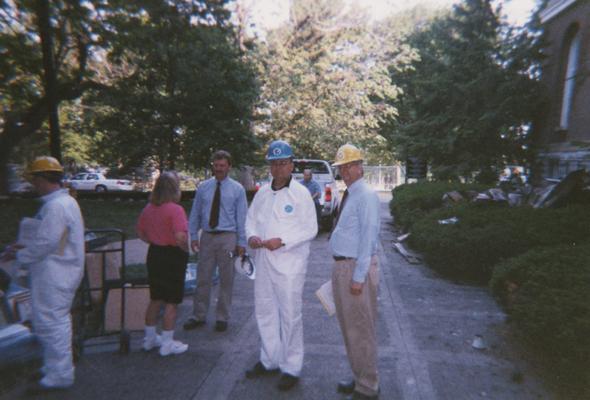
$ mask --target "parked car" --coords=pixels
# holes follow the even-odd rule
[[[102,173],[79,173],[67,181],[71,186],[73,188],[79,191],[93,191],[97,192],[114,191],[130,191],[134,190],[134,183],[131,181],[123,179],[107,179]]]
[[[321,160],[295,159],[294,164],[293,177],[298,180],[303,179],[303,173],[305,169],[311,169],[313,175],[313,179],[319,184],[322,191],[321,195],[319,199],[321,210],[321,223],[325,229],[331,228],[334,219],[336,215],[337,207],[339,203],[339,193],[333,171],[328,161]]]

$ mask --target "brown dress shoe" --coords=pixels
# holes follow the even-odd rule
[[[337,388],[338,393],[351,394],[354,392],[355,386],[355,381],[353,380],[343,380],[338,383]]]
[[[223,321],[219,320],[217,322],[216,320],[215,330],[218,332],[223,332],[227,330],[228,325],[227,321]]]
[[[377,400],[379,396],[377,395],[379,394],[373,395],[371,396],[360,393],[360,392],[355,391],[344,399],[349,400]]]
[[[185,330],[192,330],[201,327],[205,325],[205,321],[203,320],[198,320],[193,317],[191,317],[184,323],[183,328]]]

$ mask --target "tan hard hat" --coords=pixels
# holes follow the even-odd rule
[[[360,149],[353,145],[349,144],[345,144],[338,149],[333,166],[338,166],[346,164],[357,161],[362,161],[363,159],[362,153]]]
[[[57,159],[49,156],[42,156],[36,158],[29,166],[26,173],[31,174],[43,172],[63,172],[63,168]]]

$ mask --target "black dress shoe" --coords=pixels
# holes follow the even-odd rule
[[[35,383],[27,388],[25,395],[28,396],[37,396],[44,395],[52,393],[58,393],[67,391],[71,386],[63,387],[56,387],[44,386],[38,383]]]
[[[281,391],[287,391],[293,388],[299,381],[299,377],[294,376],[286,373],[283,373],[280,378],[277,388]]]
[[[275,374],[279,372],[279,368],[273,369],[267,369],[260,361],[255,364],[253,368],[246,371],[246,378],[250,379],[254,379],[265,375],[270,375]]]
[[[374,395],[371,396],[360,393],[360,392],[355,391],[344,399],[349,400],[377,400],[378,398],[378,394]]]
[[[223,321],[219,320],[220,321],[216,321],[215,330],[218,332],[223,332],[227,330],[228,325],[227,321]]]
[[[205,325],[205,321],[203,320],[198,320],[195,318],[190,317],[183,325],[184,330],[192,330]]]
[[[37,382],[41,380],[44,376],[43,372],[41,370],[37,370],[33,372],[28,376],[28,380],[31,382]]]
[[[351,394],[354,392],[355,386],[355,381],[353,380],[343,380],[338,383],[337,388],[338,393]]]

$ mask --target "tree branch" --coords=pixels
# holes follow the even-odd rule
[[[47,109],[48,99],[44,96],[34,103],[26,110],[20,113],[14,112],[15,113],[7,112],[4,116],[4,126],[0,136],[0,149],[5,149],[9,150],[22,139],[32,134],[39,129],[47,117]],[[87,81],[80,84],[73,82],[59,85],[57,98],[58,102],[73,100],[79,97],[86,91],[92,89],[104,89],[108,86],[91,81]]]

